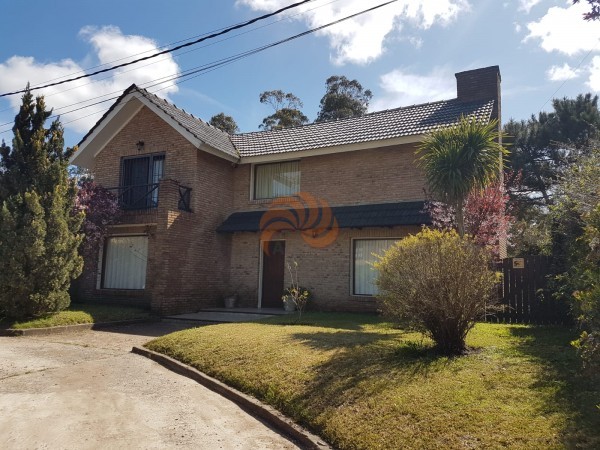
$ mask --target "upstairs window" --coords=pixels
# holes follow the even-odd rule
[[[294,195],[300,191],[300,178],[299,161],[293,161],[291,162],[284,162],[269,164],[256,165],[254,169],[254,199],[269,199]]]
[[[163,178],[164,170],[164,164],[165,156],[163,154],[138,157],[124,158],[122,166],[122,172],[120,190],[120,197],[123,207],[131,209],[136,209],[153,208],[158,206],[158,191],[159,181]]]

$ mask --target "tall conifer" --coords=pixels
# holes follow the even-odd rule
[[[81,273],[83,262],[77,250],[82,238],[79,233],[83,215],[74,213],[75,185],[69,179],[67,170],[69,158],[74,149],[64,149],[63,129],[58,119],[47,129],[43,127],[51,112],[46,110],[43,97],[34,98],[28,90],[22,97],[22,103],[13,128],[14,137],[10,148],[3,141],[0,150],[0,315],[16,319],[36,316],[65,309],[71,303],[68,291],[71,281]]]

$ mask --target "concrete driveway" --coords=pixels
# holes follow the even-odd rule
[[[133,345],[141,345],[153,337],[180,329],[176,324],[159,323],[124,326],[100,331],[88,331],[42,337],[0,337],[0,449],[35,449],[134,448],[154,449],[175,448],[216,449],[290,449],[298,447],[242,410],[238,406],[189,379],[175,374],[146,358],[129,353]]]

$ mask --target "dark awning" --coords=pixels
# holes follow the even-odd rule
[[[412,225],[414,226],[427,225],[431,224],[431,219],[427,213],[423,212],[424,201],[408,202],[374,204],[331,207],[332,213],[336,220],[339,228],[387,227]],[[246,232],[256,232],[261,231],[260,222],[265,211],[249,211],[232,213],[216,230],[223,233]]]

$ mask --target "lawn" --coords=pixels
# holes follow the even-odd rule
[[[88,324],[150,318],[150,313],[148,310],[134,307],[125,307],[113,305],[105,305],[73,303],[67,310],[31,320],[12,322],[4,322],[1,324],[8,328],[20,329],[39,328],[79,324]]]
[[[310,313],[303,317],[303,325],[286,324],[286,317],[253,323],[222,324],[177,332],[146,343],[147,348],[169,355],[264,401],[319,434],[331,444],[339,449],[410,448],[600,448],[600,379],[583,378],[578,358],[568,343],[575,336],[575,332],[562,328],[491,324],[478,324],[469,336],[468,343],[474,350],[466,356],[453,358],[439,356],[431,351],[431,343],[419,334],[394,328],[375,317],[366,315]]]

